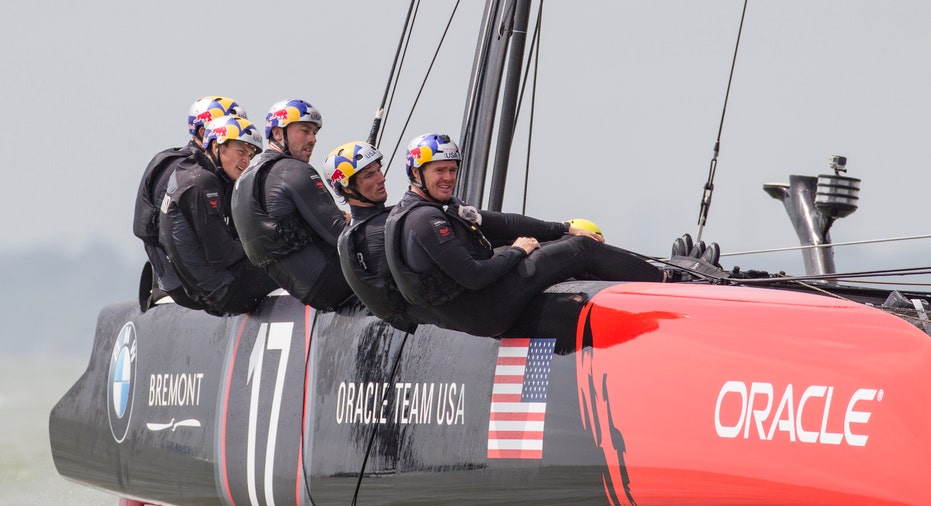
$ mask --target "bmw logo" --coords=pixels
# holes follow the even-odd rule
[[[123,441],[127,432],[132,411],[132,406],[135,383],[137,344],[135,328],[133,322],[128,322],[122,327],[116,340],[110,358],[108,380],[107,399],[109,423],[113,437],[119,444]]]

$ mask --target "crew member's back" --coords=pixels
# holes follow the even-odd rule
[[[261,137],[249,120],[236,116],[226,116],[211,121],[207,127],[205,137],[205,153],[197,151],[180,163],[170,178],[161,209],[160,224],[160,240],[188,293],[212,314],[238,314],[250,311],[277,285],[264,271],[254,266],[246,257],[230,219],[229,206],[233,183],[247,166],[254,154],[262,149]]]
[[[307,305],[324,310],[334,309],[352,298],[352,292],[340,269],[336,246],[338,236],[346,225],[346,214],[339,209],[318,173],[309,163],[318,130],[323,126],[320,114],[310,103],[296,99],[276,102],[267,114],[265,134],[270,147],[236,184],[232,201],[233,219],[246,254],[253,263],[264,268],[279,285]]]
[[[202,148],[205,125],[211,120],[225,115],[234,114],[246,117],[245,112],[234,99],[218,96],[206,96],[195,101],[190,108],[187,121],[190,138],[188,144],[182,147],[166,149],[154,156],[144,171],[137,193],[133,224],[134,234],[142,240],[149,262],[144,268],[140,289],[140,308],[144,312],[166,293],[178,304],[193,309],[203,309],[202,305],[196,302],[188,296],[174,268],[169,261],[167,254],[159,244],[159,208],[166,192],[169,178],[175,169],[183,160]]]

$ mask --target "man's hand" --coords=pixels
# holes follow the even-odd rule
[[[584,236],[589,237],[599,242],[605,243],[605,241],[603,236],[590,231],[586,229],[575,226],[570,224],[568,231],[569,235],[580,235]]]
[[[529,237],[518,237],[512,246],[518,247],[524,250],[528,256],[533,250],[540,248],[540,244],[535,238]]]

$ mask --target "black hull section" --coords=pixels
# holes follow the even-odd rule
[[[102,310],[89,368],[53,410],[50,419],[50,439],[56,468],[64,476],[123,496],[173,504],[311,504],[344,504],[351,501],[361,480],[357,498],[365,505],[402,497],[406,503],[436,504],[439,498],[455,503],[482,497],[513,504],[515,489],[528,499],[563,497],[568,501],[604,498],[601,472],[605,461],[581,425],[574,354],[577,317],[589,294],[603,285],[567,283],[535,301],[520,332],[554,338],[545,426],[548,453],[537,458],[489,458],[489,415],[499,341],[423,325],[412,335],[392,328],[357,305],[328,313],[317,312],[288,296],[270,296],[253,314],[221,319],[166,303],[141,314],[134,303],[114,304]],[[118,399],[130,387],[122,409]],[[118,361],[123,348],[129,363]],[[579,476],[588,484],[579,488]]]
[[[87,370],[53,410],[49,426],[53,459],[61,475],[122,495],[189,504],[217,504],[217,495],[214,480],[214,440],[216,436],[216,404],[220,388],[220,376],[234,320],[211,317],[170,304],[141,315],[137,304],[128,302],[108,306],[101,311],[91,358]],[[113,410],[111,360],[117,339],[127,322],[132,322],[138,339],[132,362],[131,402],[121,421]],[[165,374],[186,374],[183,387],[185,399],[175,392],[174,406],[159,406],[155,382],[164,383]],[[185,420],[198,420],[200,427],[175,424]]]
[[[50,440],[55,463],[62,476],[124,496],[161,504],[501,504],[924,504],[931,459],[931,345],[922,320],[900,318],[862,303],[792,291],[692,284],[576,282],[558,284],[533,301],[510,336],[499,339],[474,336],[426,325],[409,334],[392,328],[357,305],[320,314],[289,296],[269,296],[253,314],[224,319],[166,304],[141,314],[134,303],[110,305],[102,311],[88,369],[50,414]]]

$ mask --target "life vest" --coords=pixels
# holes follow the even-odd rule
[[[446,206],[424,200],[415,194],[408,193],[394,208],[386,221],[385,229],[386,257],[393,278],[405,300],[412,304],[424,306],[438,306],[450,301],[462,293],[466,289],[449,276],[436,264],[423,272],[417,272],[408,267],[402,258],[403,223],[408,213],[420,206],[432,206],[444,212],[450,224],[456,231],[456,235],[473,254],[477,258],[483,259],[490,258],[493,254],[491,246],[477,227],[458,216],[453,212],[446,212]],[[477,240],[470,241],[471,237]]]
[[[146,167],[137,194],[133,224],[133,233],[146,244],[152,246],[158,246],[159,235],[158,231],[159,211],[165,188],[160,188],[160,194],[155,195],[159,182],[165,177],[183,160],[192,154],[190,146],[179,147],[167,149],[156,154]]]
[[[364,226],[374,218],[382,217],[392,209],[387,207],[381,213],[377,213],[357,222],[353,223],[340,234],[338,241],[338,249],[341,268],[345,278],[353,291],[368,309],[376,316],[387,321],[391,321],[403,315],[407,309],[408,305],[391,276],[390,272],[377,273],[372,271],[376,266],[365,265],[363,253],[356,248],[358,234],[364,232]],[[383,244],[370,244],[370,250],[378,251],[385,249]]]
[[[258,266],[263,267],[278,261],[316,241],[318,237],[310,225],[296,212],[283,217],[272,217],[265,208],[265,183],[269,171],[284,155],[268,156],[255,167],[247,170],[237,179],[232,196],[232,217],[244,250],[251,262]]]
[[[229,212],[224,196],[231,183],[225,174],[221,175],[203,152],[195,150],[191,155],[181,161],[170,175],[160,210],[159,232],[160,242],[185,289],[192,299],[205,306],[210,306],[223,299],[234,278],[229,269],[245,258],[229,222]],[[211,224],[192,224],[186,216],[200,209],[197,198],[186,199],[185,195],[204,194],[208,191],[217,202],[210,204]],[[225,258],[220,258],[214,250],[213,258],[209,257],[205,245],[226,251]]]

